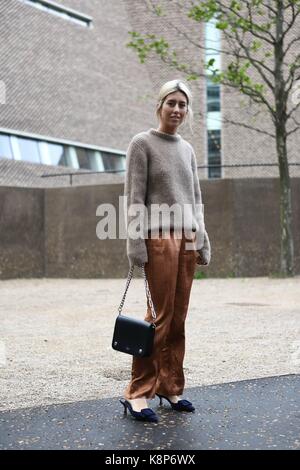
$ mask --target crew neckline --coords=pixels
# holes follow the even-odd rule
[[[158,129],[151,128],[150,131],[150,133],[157,136],[162,138],[166,140],[173,141],[179,141],[181,138],[180,134],[176,133],[177,134],[170,134],[160,131],[156,130]]]

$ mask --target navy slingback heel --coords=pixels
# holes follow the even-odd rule
[[[145,408],[143,409],[139,412],[133,410],[132,406],[129,401],[120,399],[120,401],[124,407],[124,414],[127,414],[127,409],[128,409],[131,415],[136,419],[141,421],[152,422],[158,422],[158,418],[154,411],[153,410],[149,408]]]
[[[171,402],[169,398],[163,395],[157,394],[156,394],[160,399],[160,405],[162,404],[163,400],[163,399],[167,400],[170,404],[173,410],[177,411],[181,411],[192,412],[196,410],[190,401],[184,399],[180,400],[176,403]]]

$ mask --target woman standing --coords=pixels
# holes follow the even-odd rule
[[[147,406],[147,400],[156,397],[165,398],[175,411],[194,411],[193,405],[187,399],[180,399],[184,389],[183,363],[185,350],[185,322],[196,263],[208,265],[210,261],[210,243],[205,229],[200,186],[197,174],[197,163],[193,147],[177,133],[178,127],[188,118],[192,120],[191,93],[188,87],[180,80],[173,80],[164,84],[159,93],[156,112],[159,122],[158,128],[139,133],[133,137],[128,148],[126,162],[125,195],[127,199],[126,215],[127,221],[127,253],[130,265],[145,265],[145,270],[157,318],[153,351],[150,357],[133,358],[131,380],[125,391],[125,400],[121,400],[125,411],[129,410],[136,419],[157,422],[159,417]],[[136,218],[134,207],[144,208],[142,223],[142,236],[137,238],[131,234]],[[153,217],[154,209],[163,204],[176,209],[174,214],[171,209],[169,218]],[[149,303],[145,320],[152,321]]]

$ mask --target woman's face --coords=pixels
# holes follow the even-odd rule
[[[175,92],[170,94],[166,97],[160,110],[160,129],[171,132],[175,132],[178,127],[183,121],[187,113],[188,108],[186,95],[180,91]]]

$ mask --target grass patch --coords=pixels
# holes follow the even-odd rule
[[[272,272],[268,274],[268,277],[272,279],[273,278],[278,279],[282,279],[293,278],[294,276],[295,275],[290,275],[286,274],[286,275],[279,272]]]
[[[197,271],[196,273],[195,271],[194,279],[205,279],[209,276],[206,275],[208,274],[202,271]]]

